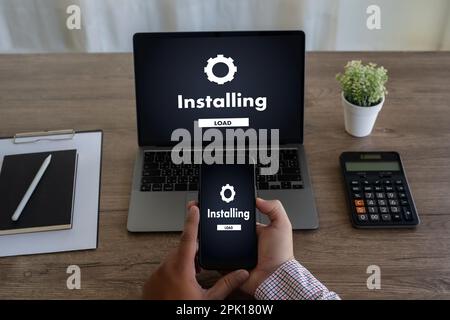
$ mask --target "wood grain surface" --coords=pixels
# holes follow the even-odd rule
[[[311,53],[307,54],[305,117],[305,143],[320,220],[320,228],[315,231],[297,231],[294,235],[295,255],[314,275],[345,299],[450,298],[450,53]],[[133,166],[137,146],[133,67],[131,54],[42,54],[38,55],[0,55],[0,136],[10,136],[17,132],[71,128],[104,130],[104,147],[99,241],[98,250],[0,258],[0,298],[100,298],[127,299],[140,298],[142,284],[170,250],[178,245],[179,233],[130,234],[125,230]],[[351,227],[337,158],[341,152],[352,150],[395,150],[401,153],[422,224],[414,230],[358,230]],[[338,85],[334,77],[351,58],[375,62],[389,69],[388,95],[371,137],[354,138],[345,133]],[[66,285],[66,267],[72,264],[80,265],[82,290],[67,290]],[[366,267],[377,264],[381,269],[381,290],[368,290],[366,286]],[[210,271],[199,278],[206,285],[212,283],[218,275]]]

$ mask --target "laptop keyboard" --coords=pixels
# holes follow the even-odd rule
[[[197,191],[199,187],[199,165],[191,164],[181,164],[177,165],[171,162],[171,151],[146,151],[144,154],[144,162],[141,181],[141,191],[145,192],[176,191]],[[280,167],[278,173],[274,175],[260,175],[261,164],[257,163],[256,185],[258,190],[283,189],[302,189],[303,185],[297,149],[280,149]]]

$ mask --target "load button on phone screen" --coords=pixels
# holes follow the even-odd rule
[[[239,224],[230,224],[224,225],[220,224],[218,225],[217,226],[217,231],[240,231],[241,229],[241,225]]]

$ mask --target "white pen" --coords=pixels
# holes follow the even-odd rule
[[[30,198],[37,186],[49,165],[52,157],[52,155],[49,155],[44,161],[41,166],[26,192],[15,211],[11,218],[13,221],[17,221]]]

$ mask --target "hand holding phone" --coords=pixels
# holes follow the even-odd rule
[[[250,271],[250,278],[241,286],[241,290],[251,295],[255,295],[256,288],[284,263],[294,258],[292,232],[292,226],[284,208],[281,202],[277,200],[264,200],[258,197],[256,200],[256,206],[258,210],[262,215],[266,215],[270,221],[269,225],[261,224],[257,224],[258,248],[258,262],[256,267]]]
[[[178,247],[173,249],[163,262],[152,274],[145,284],[143,291],[143,297],[146,299],[155,299],[160,300],[164,299],[175,300],[189,299],[189,300],[212,299],[214,300],[226,298],[232,291],[238,288],[247,280],[249,275],[246,270],[238,270],[228,273],[217,281],[211,288],[207,289],[202,288],[196,278],[195,258],[197,249],[197,239],[199,219],[199,209],[193,202],[188,209],[184,230]]]

